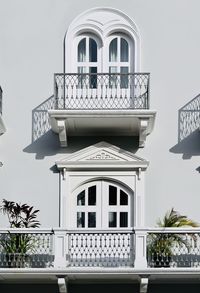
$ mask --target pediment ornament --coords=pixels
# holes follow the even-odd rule
[[[100,151],[102,152],[99,152],[96,154],[86,159],[87,160],[118,160],[120,159],[112,155],[105,151]]]

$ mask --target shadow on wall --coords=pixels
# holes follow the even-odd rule
[[[23,151],[27,153],[36,153],[36,159],[43,159],[47,156],[52,156],[58,154],[69,154],[91,145],[97,143],[101,141],[105,141],[112,144],[125,149],[134,153],[138,150],[138,139],[131,137],[107,137],[95,137],[91,136],[83,137],[68,137],[68,147],[62,149],[60,146],[58,135],[53,132],[49,123],[48,110],[55,108],[55,100],[53,95],[38,106],[32,110],[32,140],[31,144],[25,147]]]
[[[193,156],[199,156],[200,154],[200,130],[199,132],[200,124],[200,94],[193,99],[181,108],[179,109],[178,114],[178,143],[170,149],[170,152],[174,153],[183,154],[183,159],[189,159]]]

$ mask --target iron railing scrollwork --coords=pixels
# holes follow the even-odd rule
[[[56,109],[132,109],[149,109],[149,80],[150,76],[149,73],[141,73],[119,74],[115,73],[111,74],[105,73],[99,74],[93,73],[95,74],[55,74],[54,77],[55,105]]]

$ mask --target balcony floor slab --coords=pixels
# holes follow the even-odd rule
[[[59,135],[61,146],[67,146],[67,136],[72,136],[135,136],[139,137],[139,146],[143,147],[147,136],[152,132],[154,126],[156,111],[152,110],[138,110],[122,109],[120,110],[49,110],[50,123],[53,131]]]

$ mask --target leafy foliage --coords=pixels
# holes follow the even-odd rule
[[[173,255],[173,247],[185,247],[189,252],[190,246],[188,239],[186,239],[185,235],[176,233],[153,233],[149,235],[148,244],[148,254],[154,261],[155,266],[158,262],[161,266],[166,266],[166,261],[169,266],[171,256]],[[197,223],[190,219],[186,216],[182,215],[177,211],[173,208],[166,213],[163,219],[159,219],[157,223],[159,227],[167,228],[166,227],[172,228],[187,227],[199,227],[198,223]],[[191,234],[191,238],[196,242],[195,236]]]
[[[10,228],[37,228],[41,225],[40,224],[38,220],[36,220],[38,211],[40,210],[34,210],[33,207],[26,204],[19,204],[12,201],[8,201],[4,199],[3,200],[3,204],[1,207],[2,212],[7,215],[10,224]]]
[[[195,227],[199,227],[199,224],[190,219],[186,216],[185,215],[181,215],[179,212],[174,210],[174,208],[171,209],[171,210],[166,213],[163,219],[159,219],[157,223],[159,227]]]
[[[31,234],[25,233],[15,233],[9,232],[1,235],[0,240],[0,245],[2,246],[5,253],[8,261],[8,265],[11,267],[24,267],[27,256],[27,253],[33,252],[35,248],[37,240]],[[37,219],[37,214],[40,210],[34,210],[33,206],[30,206],[26,204],[21,204],[10,201],[3,199],[3,203],[0,208],[3,214],[7,215],[10,226],[10,228],[37,228],[41,225]]]

